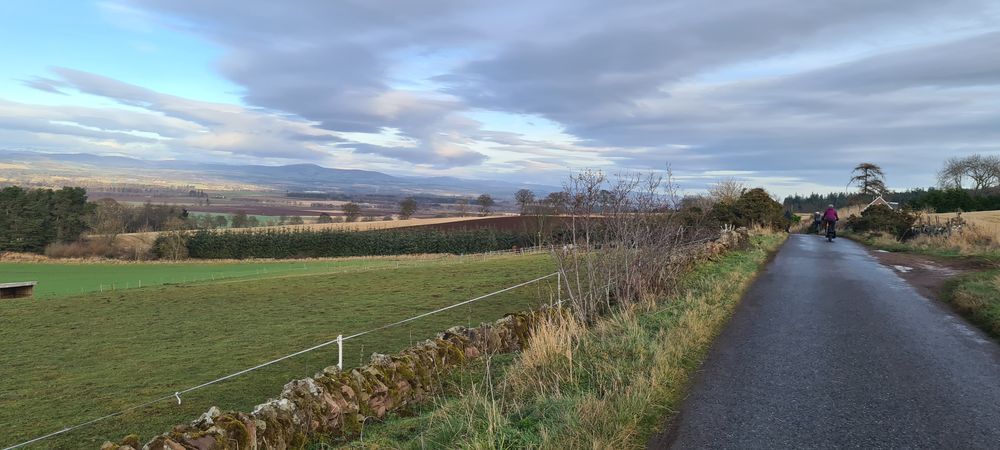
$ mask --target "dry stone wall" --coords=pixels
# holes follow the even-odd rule
[[[569,318],[572,314],[567,308],[556,307],[510,314],[492,323],[473,328],[453,327],[431,339],[393,355],[373,354],[369,365],[345,371],[331,365],[313,377],[293,381],[285,385],[278,397],[256,407],[252,412],[222,411],[214,407],[190,424],[177,426],[143,445],[137,436],[130,435],[118,443],[106,442],[100,450],[284,450],[302,448],[312,436],[342,437],[348,439],[359,434],[366,419],[382,419],[386,414],[426,400],[438,391],[444,376],[471,360],[486,354],[517,352],[527,344],[533,327],[558,316]],[[711,258],[743,244],[750,234],[744,229],[723,232],[717,240],[707,243],[699,254],[700,258]]]
[[[222,412],[214,407],[189,425],[181,425],[141,446],[137,437],[129,435],[119,443],[104,443],[101,450],[213,450],[300,449],[311,435],[351,437],[358,434],[365,420],[384,417],[387,413],[426,399],[437,391],[444,376],[467,361],[486,354],[515,352],[528,341],[533,325],[560,315],[569,316],[568,309],[557,307],[507,315],[493,323],[473,328],[454,327],[432,339],[407,349],[393,356],[374,354],[369,365],[342,372],[335,366],[328,367],[313,377],[290,382],[284,388],[279,397],[257,406],[252,412]]]

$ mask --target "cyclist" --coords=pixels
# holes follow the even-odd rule
[[[830,234],[830,231],[835,229],[836,222],[839,220],[838,214],[833,204],[829,204],[827,208],[822,217],[824,223],[828,234]]]

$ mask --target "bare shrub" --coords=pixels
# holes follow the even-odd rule
[[[677,203],[676,188],[668,175],[629,173],[621,173],[609,178],[599,171],[587,171],[572,176],[564,189],[570,201],[571,222],[567,238],[568,243],[555,253],[565,292],[578,320],[588,322],[601,313],[609,310],[613,304],[625,305],[639,301],[646,295],[657,295],[670,287],[672,282],[692,257],[691,246],[715,236],[719,233],[698,224],[682,224],[673,210]]]
[[[731,177],[719,180],[709,187],[709,197],[713,203],[724,202],[735,202],[747,191],[747,185]]]
[[[83,240],[66,243],[58,242],[50,244],[44,249],[44,254],[51,258],[77,258],[108,257],[111,253],[111,246],[107,239],[93,239],[91,240]]]

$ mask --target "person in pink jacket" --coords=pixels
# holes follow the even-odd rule
[[[827,221],[834,222],[838,221],[839,217],[835,208],[833,204],[829,204],[822,218]]]
[[[829,226],[834,226],[839,219],[838,214],[833,204],[829,204],[828,207],[822,217],[823,223],[823,231]]]

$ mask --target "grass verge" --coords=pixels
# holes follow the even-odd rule
[[[727,321],[745,290],[771,253],[786,239],[784,233],[754,236],[749,247],[700,264],[684,276],[676,294],[667,299],[646,302],[644,306],[618,311],[588,327],[574,322],[553,323],[536,330],[527,349],[508,363],[488,357],[477,363],[481,378],[465,377],[454,395],[440,399],[434,406],[405,417],[398,416],[367,429],[363,440],[347,445],[356,448],[643,448],[650,435],[677,409],[693,372],[699,365],[715,336]],[[311,448],[324,448],[327,443],[315,442]]]
[[[941,258],[973,258],[993,262],[1000,262],[1000,252],[992,235],[983,234],[982,230],[969,227],[965,232],[949,236],[922,236],[905,241],[901,241],[891,236],[882,234],[864,233],[858,233],[846,230],[838,232],[842,237],[846,237],[874,248],[892,252],[906,252]]]
[[[964,315],[971,321],[995,337],[1000,338],[1000,270],[989,270],[959,277],[953,280],[946,286],[944,300],[949,303],[958,311]]]

